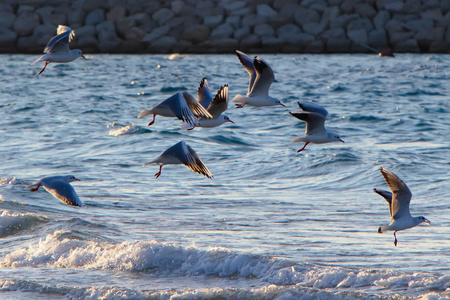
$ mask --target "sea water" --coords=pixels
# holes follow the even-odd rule
[[[157,116],[154,126],[146,126],[152,117],[137,119],[138,112],[152,107],[178,91],[186,91],[194,95],[202,78],[207,77],[213,94],[223,85],[228,84],[230,97],[247,92],[249,76],[234,54],[224,55],[91,55],[67,64],[52,64],[38,77],[42,65],[29,65],[36,57],[21,55],[2,55],[0,102],[0,244],[0,299],[386,299],[450,299],[450,293],[450,133],[450,55],[397,55],[394,59],[369,55],[260,55],[273,67],[276,79],[270,89],[270,95],[279,99],[287,106],[235,108],[230,102],[226,113],[235,124],[227,123],[219,127],[181,131],[179,119]],[[389,189],[379,170],[381,166],[396,173],[412,190],[411,215],[428,217],[432,226],[421,225],[398,233],[398,247],[394,246],[392,232],[377,234],[378,226],[389,224],[388,202],[373,192],[373,188]],[[328,109],[327,130],[338,134],[346,143],[309,144],[304,151],[297,153],[304,143],[289,143],[293,138],[304,135],[305,124],[287,112],[299,109],[297,101],[317,103]],[[211,180],[180,165],[165,165],[157,180],[158,165],[142,166],[182,139],[192,147],[215,176]],[[43,177],[70,174],[82,180],[71,183],[86,206],[82,208],[66,206],[43,189],[33,193],[23,188]]]

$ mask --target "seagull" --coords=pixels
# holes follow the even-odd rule
[[[32,64],[42,61],[45,61],[45,65],[38,75],[42,73],[50,62],[63,63],[70,62],[80,57],[86,59],[81,50],[77,49],[71,50],[69,48],[69,43],[73,38],[75,36],[75,32],[71,28],[67,26],[59,25],[57,29],[57,35],[50,40],[44,50],[45,54],[33,62]]]
[[[161,174],[161,170],[164,165],[173,164],[183,164],[191,170],[195,172],[203,175],[211,179],[214,177],[207,167],[198,156],[194,150],[188,145],[183,141],[181,141],[166,150],[158,157],[154,160],[148,163],[145,163],[143,166],[160,163],[159,172],[154,175],[157,179]]]
[[[221,114],[227,109],[228,101],[228,85],[221,86],[215,97],[213,98],[209,88],[208,82],[206,78],[203,78],[198,89],[198,102],[212,115],[212,119],[199,118],[195,125],[191,125],[185,122],[180,125],[182,129],[192,130],[196,127],[201,127],[210,128],[219,126],[226,122],[234,123],[227,115]]]
[[[155,121],[156,115],[160,115],[166,117],[176,117],[181,120],[189,124],[194,125],[196,121],[196,117],[208,118],[212,118],[211,114],[198,102],[195,99],[190,93],[186,92],[178,92],[154,107],[149,110],[143,110],[139,113],[138,118],[141,118],[148,115],[153,114],[153,120],[147,125],[149,126],[153,125]]]
[[[235,107],[240,108],[245,106],[246,104],[254,106],[271,106],[278,105],[285,106],[281,101],[273,97],[269,96],[268,92],[271,85],[274,81],[275,77],[272,69],[265,61],[258,57],[252,58],[248,55],[240,51],[236,50],[235,52],[241,63],[247,71],[250,77],[247,95],[245,96],[239,94],[235,96],[232,102],[238,102]]]
[[[374,192],[385,198],[389,205],[391,220],[390,224],[379,227],[378,232],[380,234],[386,231],[394,231],[394,245],[397,246],[396,232],[402,230],[408,229],[416,226],[423,222],[430,224],[429,220],[422,216],[416,217],[412,217],[410,213],[409,207],[412,195],[411,191],[403,181],[393,173],[381,166],[380,171],[392,192],[387,191],[374,188]]]
[[[41,179],[37,182],[31,185],[26,186],[25,189],[31,189],[32,193],[37,191],[41,185],[42,187],[56,198],[67,205],[83,207],[84,205],[76,193],[74,189],[69,183],[75,181],[81,181],[71,174],[66,176],[56,176],[46,177]]]
[[[324,123],[329,112],[323,107],[319,105],[312,103],[302,103],[298,102],[298,104],[303,111],[290,111],[291,115],[307,123],[306,124],[305,136],[301,137],[294,138],[290,143],[301,142],[305,142],[305,145],[300,149],[296,152],[298,153],[304,150],[306,146],[310,143],[320,144],[325,143],[339,141],[345,143],[339,136],[333,133],[328,133],[325,128]]]

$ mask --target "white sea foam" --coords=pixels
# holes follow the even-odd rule
[[[140,127],[136,126],[133,124],[128,125],[117,128],[115,128],[115,124],[112,125],[112,127],[114,128],[109,131],[109,135],[118,136],[130,134],[133,134],[138,132],[142,129]]]
[[[427,274],[428,273],[404,274],[389,270],[380,271],[372,270],[353,270],[337,267],[326,267],[310,265],[302,266],[288,260],[271,258],[262,256],[237,253],[223,248],[210,248],[205,250],[194,246],[184,247],[152,241],[130,243],[126,242],[115,244],[111,243],[74,240],[62,237],[68,232],[59,231],[49,235],[36,244],[32,244],[28,247],[16,250],[6,255],[1,262],[2,266],[16,268],[34,266],[41,266],[61,268],[81,268],[91,270],[99,269],[146,272],[155,274],[159,276],[190,276],[213,275],[221,277],[258,278],[262,281],[279,286],[294,286],[320,290],[334,288],[341,290],[372,286],[376,288],[394,289],[399,288],[409,291],[416,288],[423,289],[428,292],[435,291],[443,292],[450,287],[450,277]]]
[[[4,237],[18,233],[18,232],[26,230],[38,224],[48,222],[48,217],[40,216],[34,213],[12,213],[7,210],[3,210],[0,215],[0,237]]]

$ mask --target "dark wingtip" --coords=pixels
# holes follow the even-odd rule
[[[382,234],[380,233],[382,233],[381,228],[380,226],[378,229],[378,233]]]

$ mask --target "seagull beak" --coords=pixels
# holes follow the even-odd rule
[[[81,56],[83,59],[87,59],[86,58],[82,53]]]
[[[282,103],[280,103],[281,106],[285,107],[287,106]]]
[[[429,225],[431,225],[431,222],[427,219],[425,219],[424,222]]]
[[[234,124],[235,124],[232,120],[231,120],[226,121]]]
[[[343,143],[345,143],[342,139],[338,139]]]
[[[79,179],[75,179],[75,181],[82,181]]]

